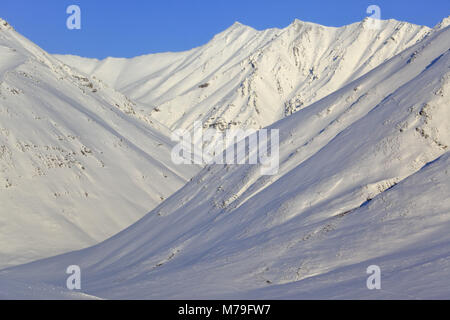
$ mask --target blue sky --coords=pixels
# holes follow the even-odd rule
[[[206,43],[217,33],[222,31],[237,21],[258,29],[273,27],[287,27],[295,18],[331,26],[339,26],[362,20],[366,15],[366,8],[373,3],[381,7],[381,19],[393,18],[431,27],[450,14],[450,0],[391,0],[387,1],[375,0],[370,1],[358,0],[269,0],[147,0],[0,0],[0,16],[8,21],[21,33],[51,53],[74,54],[89,57],[103,58],[108,56],[128,57],[157,52],[186,50]],[[67,17],[66,8],[73,4],[80,5],[82,26],[81,30],[67,30],[66,25]]]

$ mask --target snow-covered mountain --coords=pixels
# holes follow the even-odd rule
[[[82,268],[82,293],[76,297],[127,298],[379,298],[448,298],[450,294],[450,178],[450,27],[440,25],[421,41],[322,99],[271,125],[268,129],[280,129],[280,167],[277,176],[262,176],[257,165],[215,165],[206,167],[189,183],[135,224],[99,245],[0,272],[0,297],[12,298],[71,297],[65,288],[67,266],[75,264]],[[382,289],[370,291],[366,287],[366,267],[377,264],[382,269]]]
[[[62,61],[90,75],[94,75],[145,106],[152,116],[173,130],[192,128],[194,121],[201,121],[205,126],[223,129],[232,127],[260,129],[322,98],[354,80],[423,38],[431,29],[394,20],[382,21],[379,29],[374,29],[372,20],[368,18],[361,22],[338,28],[328,27],[297,20],[284,29],[271,29],[260,31],[238,23],[216,36],[207,44],[186,52],[154,54],[130,59],[109,58],[101,61],[73,56],[57,56]]]
[[[170,140],[168,129],[145,113],[140,106],[95,78],[89,78],[63,64],[20,35],[4,19],[0,21],[0,267],[22,263],[95,244],[111,236],[136,221],[179,188],[199,170],[192,166],[183,168],[172,163],[170,155],[173,144]]]

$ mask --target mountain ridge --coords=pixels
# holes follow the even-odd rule
[[[187,184],[135,224],[104,242],[87,249],[0,271],[0,283],[17,282],[5,296],[12,297],[24,286],[31,285],[39,290],[50,287],[52,293],[66,294],[63,271],[68,264],[78,263],[84,272],[83,293],[103,298],[191,299],[270,298],[296,299],[301,298],[362,299],[446,298],[449,293],[449,247],[450,203],[449,194],[450,98],[450,26],[428,34],[425,38],[330,94],[267,127],[280,130],[280,170],[276,176],[262,176],[257,165],[208,165]],[[376,264],[382,269],[382,291],[366,289],[366,267]]]
[[[432,29],[393,20],[380,21],[382,27],[378,33],[364,27],[367,20],[342,27],[326,27],[296,20],[283,30],[274,28],[259,31],[241,24],[235,24],[217,35],[205,45],[180,53],[165,53],[142,56],[131,59],[119,59],[109,58],[98,62],[70,56],[56,56],[62,61],[89,74],[94,75],[146,106],[151,115],[171,129],[192,129],[194,121],[200,121],[206,126],[225,128],[260,129],[311,104],[366,72],[426,36]],[[366,45],[370,48],[361,51]]]
[[[139,219],[142,215],[184,184],[198,169],[194,166],[183,169],[172,164],[170,152],[173,146],[169,130],[143,112],[137,104],[124,95],[110,88],[100,80],[83,75],[65,65],[16,32],[5,20],[0,22],[0,150],[0,201],[2,205],[0,217],[0,266],[5,267],[92,245],[114,234]]]

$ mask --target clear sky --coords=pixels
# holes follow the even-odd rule
[[[272,27],[287,27],[295,18],[330,26],[340,26],[362,20],[367,16],[366,9],[369,5],[375,4],[381,8],[381,19],[392,18],[432,27],[450,14],[450,0],[306,0],[135,0],[0,0],[0,17],[10,22],[15,29],[51,53],[74,54],[89,57],[103,58],[108,56],[128,57],[157,52],[187,50],[205,43],[218,33],[222,31],[237,21],[260,30]],[[66,26],[67,17],[66,8],[73,4],[81,7],[81,30],[69,30]]]

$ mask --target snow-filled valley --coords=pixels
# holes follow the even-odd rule
[[[125,299],[421,299],[426,298],[449,299],[450,293],[450,18],[432,29],[393,20],[383,21],[380,31],[368,28],[369,20],[336,29],[296,20],[287,28],[258,31],[238,23],[213,38],[208,44],[187,52],[157,54],[128,59],[109,58],[102,61],[71,56],[51,56],[2,23],[0,31],[0,183],[0,203],[0,267],[9,267],[0,271],[0,298]],[[238,165],[178,166],[172,163],[170,132],[179,128],[191,129],[195,120],[223,131],[232,127],[279,130],[279,169],[276,175],[261,175],[260,165]],[[79,265],[83,274],[81,291],[71,292],[66,288],[67,266]],[[382,270],[382,290],[368,290],[366,267],[377,264]],[[65,252],[58,256],[21,264]]]
[[[199,170],[193,166],[182,168],[173,164],[170,155],[173,144],[170,140],[170,131],[140,110],[140,106],[125,96],[104,85],[100,80],[90,79],[66,66],[17,33],[5,21],[0,21],[0,259],[0,267],[18,264],[95,244],[113,235],[137,220],[179,188]]]

